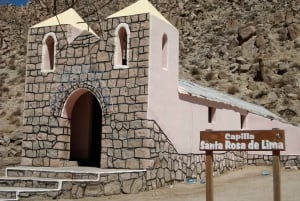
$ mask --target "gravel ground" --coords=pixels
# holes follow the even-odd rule
[[[231,171],[220,176],[214,177],[214,181],[215,201],[248,201],[252,200],[267,201],[273,200],[273,186],[272,167],[258,166],[247,166],[242,169]],[[137,194],[106,196],[98,198],[89,198],[79,199],[75,201],[130,201],[134,200],[139,201],[151,201],[155,200],[170,201],[205,201],[205,184],[199,184],[201,183],[193,184],[179,183],[172,186],[170,186],[151,191],[143,192]],[[281,169],[282,187],[282,201],[300,201],[300,170],[290,169]],[[263,171],[267,171],[271,174],[267,176],[263,176]],[[60,199],[60,201],[72,201],[69,199]]]

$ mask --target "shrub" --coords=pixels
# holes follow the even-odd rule
[[[200,73],[198,69],[199,68],[193,67],[190,72],[192,76],[197,75]]]
[[[207,81],[211,81],[213,79],[214,75],[214,73],[212,72],[208,72],[205,77],[206,82]]]
[[[19,108],[18,108],[12,113],[12,116],[19,116],[23,113],[21,113],[21,109]]]
[[[238,88],[235,86],[231,86],[227,89],[227,93],[233,95],[240,92]]]

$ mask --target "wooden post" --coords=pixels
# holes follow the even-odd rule
[[[206,201],[213,201],[214,199],[213,182],[213,151],[209,150],[207,150],[206,153]]]
[[[280,151],[276,150],[271,151],[273,152],[273,196],[274,201],[281,201],[281,183],[280,166]]]

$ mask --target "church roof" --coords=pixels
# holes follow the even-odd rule
[[[211,88],[205,87],[197,84],[190,81],[184,80],[179,80],[179,88],[178,86],[179,93],[193,96],[211,101],[222,103],[234,107],[245,110],[251,113],[271,119],[275,119],[281,121],[281,122],[285,122],[285,120],[284,120],[268,110],[262,106],[251,103],[245,101],[235,97],[215,90]]]
[[[62,24],[63,25],[68,24],[73,26],[83,31],[83,30],[87,30],[92,33],[96,35],[94,32],[88,25],[78,14],[74,9],[70,8],[62,13],[43,21],[37,24],[32,26],[32,28],[43,27],[50,26],[54,26]]]
[[[155,16],[160,19],[164,21],[173,26],[155,7],[147,0],[139,0],[139,1],[109,16],[106,18],[111,18],[118,17],[134,15],[146,13],[150,13],[151,15]]]

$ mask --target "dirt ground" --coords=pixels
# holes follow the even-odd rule
[[[215,201],[250,201],[254,200],[265,201],[269,201],[273,200],[273,186],[272,167],[258,166],[247,166],[242,169],[231,171],[220,176],[214,177],[214,189]],[[170,186],[151,191],[143,192],[136,194],[107,196],[95,198],[87,198],[76,200],[79,201],[134,201],[132,200],[141,201],[151,201],[155,200],[170,201],[205,201],[205,184],[200,184],[200,182],[195,184],[178,183],[173,186]],[[282,191],[282,201],[300,201],[300,170],[290,169],[281,169]],[[267,171],[271,174],[267,176],[263,175],[263,171]],[[59,201],[71,201],[68,199],[62,199]]]

